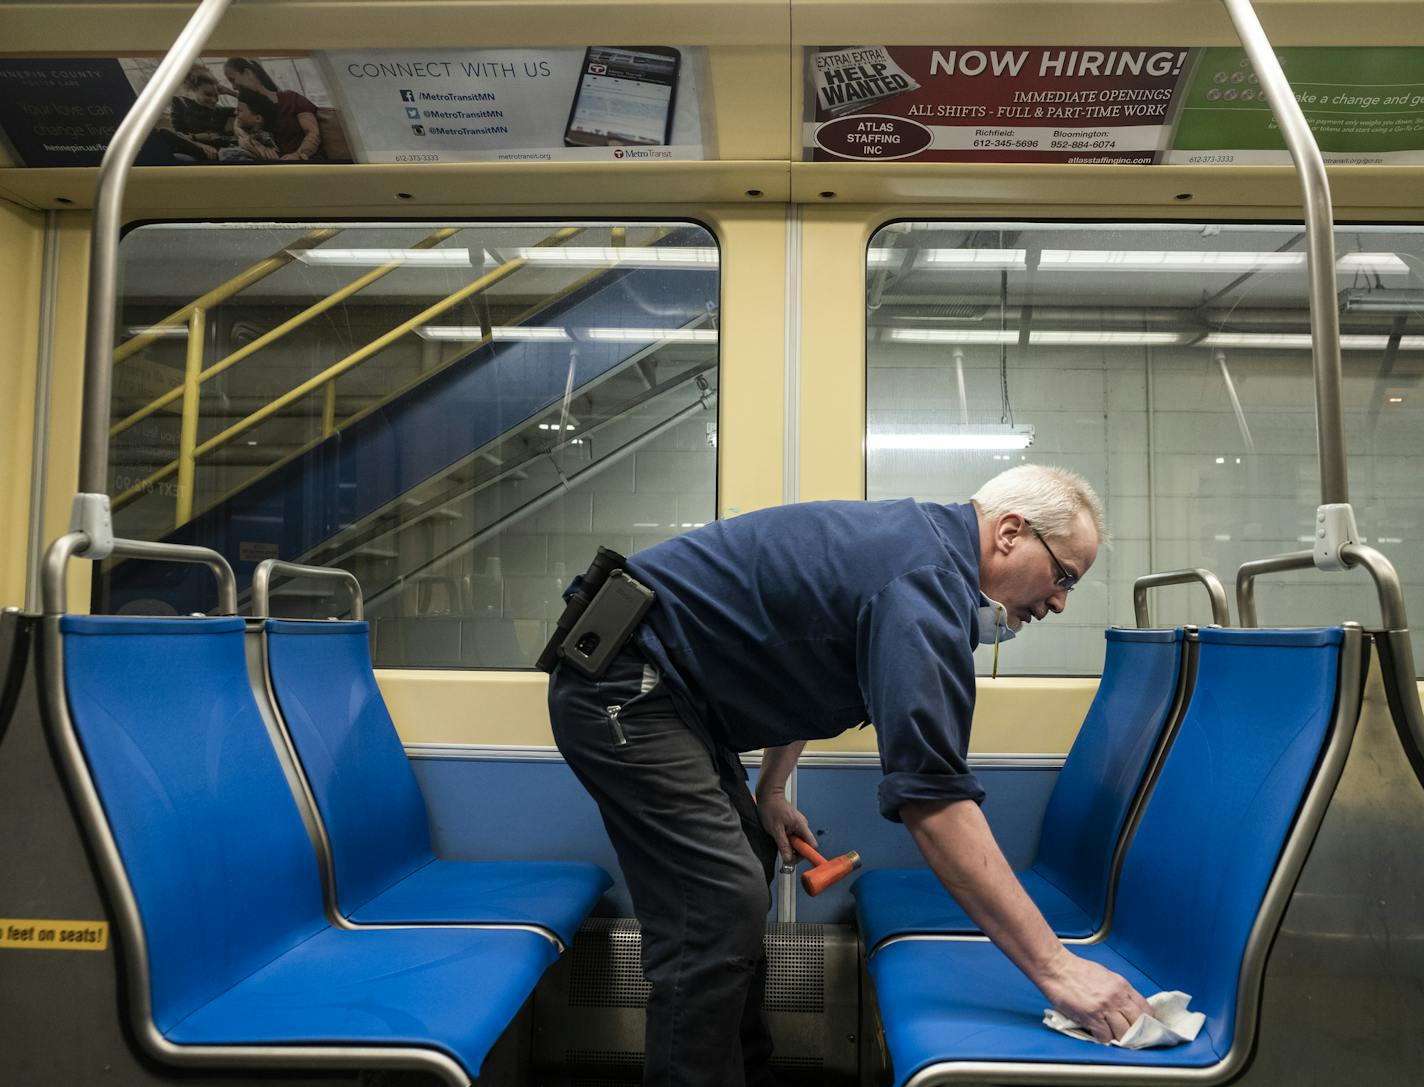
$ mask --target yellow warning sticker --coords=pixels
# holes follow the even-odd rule
[[[25,948],[47,950],[75,950],[102,951],[108,948],[109,924],[103,921],[71,920],[20,919],[0,918],[0,948]]]

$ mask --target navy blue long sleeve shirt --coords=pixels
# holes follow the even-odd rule
[[[639,647],[698,713],[713,739],[736,751],[833,736],[867,721],[874,724],[884,777],[878,791],[881,814],[898,822],[900,806],[911,801],[983,800],[983,790],[966,763],[975,692],[972,652],[978,637],[979,536],[974,506],[925,504],[908,499],[882,502],[832,501],[775,507],[716,522],[641,552],[628,560],[628,571],[658,595],[638,635]]]

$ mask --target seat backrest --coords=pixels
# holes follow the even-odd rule
[[[274,693],[331,844],[338,905],[345,915],[433,859],[427,811],[421,793],[373,674],[367,622],[269,620],[266,624],[268,665]]]
[[[1046,809],[1034,870],[1071,898],[1098,926],[1102,922],[1115,850],[1154,753],[1174,708],[1182,666],[1184,635],[1182,629],[1113,629],[1106,630],[1106,653],[1101,683],[1058,777]]]
[[[149,619],[67,616],[61,620],[66,691],[70,713],[136,899],[147,946],[154,1022],[162,1032],[326,925],[315,855],[247,682],[241,619]]]
[[[1246,944],[1287,837],[1330,732],[1338,691],[1342,629],[1292,631],[1201,629],[1198,671],[1191,701],[1169,750],[1124,860],[1111,936],[1113,945],[1161,985],[1193,995],[1193,1008],[1207,1014],[1210,1034],[1223,1056],[1233,1039],[1237,990]]]

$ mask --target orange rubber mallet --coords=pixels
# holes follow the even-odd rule
[[[859,852],[850,851],[828,861],[807,841],[793,835],[789,837],[790,845],[813,866],[801,874],[801,883],[807,894],[813,897],[844,878],[861,865]]]

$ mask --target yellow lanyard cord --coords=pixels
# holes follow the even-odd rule
[[[992,669],[991,678],[996,679],[999,659],[1000,634],[999,611],[995,610],[995,635],[994,639]],[[996,609],[1002,609],[1006,619],[1007,611],[1000,605],[996,605]]]

